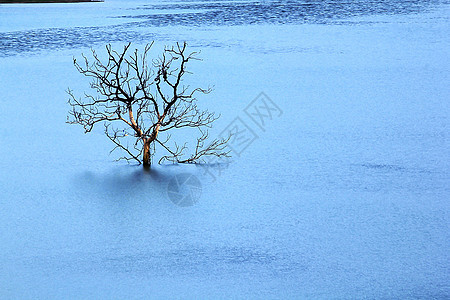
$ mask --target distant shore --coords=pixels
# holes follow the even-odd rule
[[[13,3],[17,4],[22,3],[70,3],[89,2],[104,2],[104,0],[0,0],[0,4],[5,3],[9,3],[13,4]]]

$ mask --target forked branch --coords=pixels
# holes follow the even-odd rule
[[[68,114],[67,123],[82,125],[86,133],[91,132],[97,123],[103,123],[105,127],[105,134],[115,145],[112,151],[119,149],[126,155],[119,159],[132,160],[149,166],[151,159],[150,146],[158,145],[169,154],[161,156],[160,162],[167,160],[179,163],[195,163],[203,161],[205,156],[229,156],[225,146],[229,139],[216,139],[205,146],[208,138],[208,131],[201,128],[210,128],[218,117],[210,111],[198,109],[196,95],[211,93],[211,88],[204,89],[198,87],[193,89],[184,84],[184,76],[190,73],[187,68],[190,61],[197,60],[198,52],[187,53],[187,44],[183,42],[165,48],[160,57],[150,61],[150,52],[154,43],[147,44],[141,53],[138,49],[130,51],[131,43],[126,44],[121,51],[114,50],[110,44],[106,46],[107,59],[104,63],[93,49],[91,61],[83,55],[80,63],[74,58],[74,66],[81,74],[91,79],[90,86],[94,94],[85,94],[83,98],[76,98],[72,91],[68,89],[70,110]],[[202,134],[197,139],[194,153],[187,158],[182,158],[187,148],[187,142],[172,149],[167,145],[171,137],[162,142],[158,137],[159,133],[182,128],[198,128]]]

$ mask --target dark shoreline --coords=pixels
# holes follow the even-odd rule
[[[91,2],[104,2],[104,0],[21,0],[0,0],[0,4],[16,4],[35,3],[72,3]]]

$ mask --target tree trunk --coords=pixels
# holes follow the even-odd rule
[[[143,161],[143,165],[145,168],[149,168],[151,164],[150,157],[150,143],[147,141],[146,140],[144,144]]]

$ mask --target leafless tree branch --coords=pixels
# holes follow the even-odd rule
[[[94,91],[93,95],[85,94],[83,98],[78,98],[74,95],[72,90],[68,89],[70,110],[67,119],[67,123],[82,125],[86,133],[91,131],[97,123],[103,123],[105,127],[105,134],[115,145],[112,151],[119,149],[126,155],[118,159],[133,160],[148,166],[154,153],[150,153],[151,146],[158,144],[169,154],[161,157],[160,162],[167,160],[179,163],[194,163],[201,162],[205,156],[228,156],[229,152],[225,151],[226,145],[229,139],[218,139],[213,141],[205,147],[205,143],[209,136],[208,131],[201,128],[211,128],[213,122],[219,118],[212,112],[198,109],[196,95],[210,93],[211,89],[196,88],[192,89],[183,83],[184,76],[190,73],[187,68],[188,63],[193,60],[199,60],[196,52],[187,53],[187,44],[183,42],[170,47],[165,47],[161,56],[150,61],[149,56],[153,43],[147,44],[141,53],[138,49],[130,51],[131,43],[126,44],[121,52],[114,50],[111,45],[106,45],[107,61],[103,62],[94,50],[91,50],[91,61],[84,55],[79,63],[75,58],[73,62],[78,72],[91,79],[90,87]],[[159,133],[178,128],[199,128],[201,136],[197,138],[195,153],[187,158],[183,158],[184,154],[187,149],[186,143],[181,146],[175,143],[173,150],[168,146],[170,135],[163,141],[157,138]],[[114,127],[110,126],[114,122]]]

